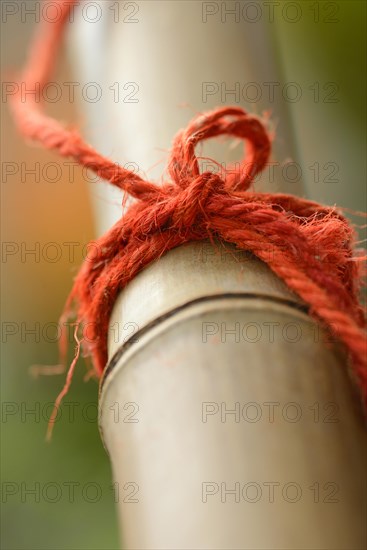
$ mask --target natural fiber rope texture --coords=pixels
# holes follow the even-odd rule
[[[270,155],[271,140],[263,122],[240,108],[224,107],[194,118],[187,127],[175,136],[168,166],[171,181],[159,187],[104,157],[84,142],[76,131],[67,129],[43,113],[40,102],[28,96],[24,103],[19,92],[13,99],[12,107],[17,125],[25,137],[39,141],[44,147],[54,150],[64,157],[71,157],[135,199],[125,214],[97,243],[99,253],[94,261],[86,260],[78,273],[64,311],[63,319],[76,315],[77,327],[88,324],[88,341],[81,342],[84,354],[91,356],[97,374],[101,375],[107,362],[107,336],[110,314],[118,294],[142,269],[171,249],[187,242],[218,238],[251,252],[266,263],[308,306],[310,314],[335,334],[350,354],[352,366],[367,402],[367,368],[364,314],[358,298],[361,284],[361,256],[356,257],[353,252],[354,230],[339,210],[289,195],[258,193],[250,189],[254,177],[265,167]],[[20,78],[29,90],[38,82],[42,91],[50,76],[67,18],[74,3],[59,1],[62,16],[54,23],[44,23],[35,40],[27,66]],[[225,178],[210,172],[200,173],[194,147],[201,141],[222,135],[233,136],[246,142],[247,157],[240,167]],[[68,388],[76,361],[74,360],[68,374],[67,381],[59,400]],[[65,359],[65,338],[60,345]],[[79,354],[80,344],[76,333]]]

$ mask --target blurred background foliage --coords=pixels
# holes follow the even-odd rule
[[[54,184],[41,182],[2,181],[2,241],[24,244],[28,249],[40,242],[40,261],[24,260],[21,254],[15,254],[2,263],[2,321],[3,325],[1,385],[2,399],[2,488],[17,490],[15,495],[3,493],[2,546],[5,550],[57,549],[62,550],[118,549],[118,535],[109,461],[101,442],[95,418],[98,386],[94,381],[83,382],[83,368],[78,369],[66,401],[76,403],[75,421],[71,421],[67,407],[63,406],[61,419],[56,423],[52,444],[44,442],[50,406],[64,381],[62,376],[31,378],[28,367],[33,363],[52,364],[58,361],[56,344],[26,333],[26,329],[44,327],[57,321],[74,275],[82,259],[82,246],[93,238],[93,224],[88,193],[80,172],[76,171],[76,179],[71,183],[65,179]],[[289,105],[308,196],[315,200],[359,210],[365,209],[366,50],[365,46],[366,4],[364,0],[347,0],[338,2],[298,2],[303,8],[301,21],[292,24],[277,16],[273,28],[276,35],[284,82],[297,81],[305,89],[316,82],[337,82],[339,102],[331,103],[321,101],[315,102],[312,90],[301,101]],[[6,103],[2,101],[2,162],[52,162],[56,157],[32,145],[26,144],[16,135]],[[2,77],[9,68],[18,68],[24,61],[33,25],[31,18],[27,26],[13,19],[2,25]],[[75,258],[71,259],[65,253],[60,261],[54,263],[45,261],[42,254],[42,245],[50,243],[77,242]],[[337,162],[339,169],[338,183],[315,182],[309,167],[317,158],[321,166],[330,161]],[[49,112],[65,120],[78,120],[74,105],[64,104],[50,107]],[[56,79],[67,81],[70,77],[67,59],[63,56]],[[336,22],[326,22],[327,4],[337,5]],[[38,499],[26,490],[41,491],[48,486],[47,498]],[[57,502],[50,502],[58,494],[49,483],[57,483],[63,495]],[[312,6],[318,4],[320,19],[317,23]],[[70,498],[69,487],[76,483],[74,498]],[[98,484],[100,495],[95,493],[89,483]],[[12,335],[6,335],[6,330],[17,331]],[[51,327],[47,338],[54,338]]]

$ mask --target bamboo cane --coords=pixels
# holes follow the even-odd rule
[[[111,319],[110,346],[110,366],[102,385],[100,403],[102,436],[110,455],[118,493],[120,522],[126,548],[173,549],[224,548],[363,548],[364,470],[365,451],[362,419],[339,352],[333,347],[326,347],[327,336],[297,307],[297,302],[262,263],[241,252],[219,253],[208,243],[201,245],[196,243],[174,250],[142,272],[120,296]],[[125,334],[133,330],[136,334],[124,344]],[[116,326],[122,328],[116,342]]]
[[[362,548],[364,543],[363,509],[365,502],[363,457],[365,453],[361,413],[340,352],[307,316],[302,305],[259,260],[222,244],[196,243],[175,249],[143,271],[120,295],[111,318],[109,334],[109,364],[101,388],[100,402],[102,438],[110,455],[117,492],[123,540],[126,548],[146,549],[211,548]],[[176,107],[182,99],[202,111],[218,104],[218,96],[210,95],[204,103],[201,82],[279,82],[273,44],[265,20],[252,25],[214,18],[203,21],[203,3],[195,2],[140,2],[137,24],[111,24],[108,31],[99,24],[89,36],[75,27],[77,48],[91,57],[97,40],[108,52],[109,65],[84,65],[84,81],[94,81],[97,73],[111,84],[118,82],[136,82],[144,92],[138,104],[118,103],[103,112],[116,122],[109,141],[98,139],[102,150],[124,151],[120,162],[131,161],[146,169],[160,161],[163,152],[152,151],[153,145],[168,149],[173,135],[187,120],[187,114]],[[281,122],[276,159],[294,158],[287,114],[281,103],[273,106]],[[268,179],[262,182],[263,188],[300,193],[300,187],[286,183],[278,172],[272,187]],[[113,205],[99,217],[100,230],[111,224],[119,213]],[[97,107],[88,106],[93,140],[98,134]],[[228,162],[231,153],[227,151],[221,158]],[[160,171],[159,167],[148,173],[152,177]],[[234,103],[231,96],[224,102]]]

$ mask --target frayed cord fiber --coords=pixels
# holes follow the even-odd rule
[[[262,171],[268,162],[271,150],[271,138],[263,121],[237,107],[224,107],[196,116],[174,139],[168,165],[169,180],[159,186],[122,167],[100,154],[85,142],[76,130],[70,130],[44,114],[39,100],[53,68],[69,13],[78,2],[58,0],[61,16],[54,22],[43,22],[37,34],[25,69],[20,77],[28,90],[39,82],[39,99],[28,95],[25,103],[20,92],[12,97],[12,109],[16,123],[21,133],[64,157],[72,158],[124,192],[124,202],[127,195],[135,198],[125,214],[106,234],[96,241],[98,253],[94,261],[89,258],[81,267],[68,298],[62,319],[75,318],[77,327],[88,326],[88,340],[79,341],[76,333],[77,354],[82,346],[84,356],[90,356],[97,376],[102,374],[107,362],[107,336],[110,314],[119,292],[146,266],[170,250],[185,243],[207,239],[219,239],[251,252],[266,263],[270,268],[308,307],[309,314],[332,332],[344,346],[364,399],[367,404],[367,369],[365,317],[359,298],[362,281],[361,265],[365,257],[354,249],[355,236],[354,229],[338,209],[289,195],[260,193],[254,191],[251,185],[256,175]],[[212,172],[200,173],[195,148],[198,143],[218,136],[230,136],[246,141],[246,158],[236,170],[229,170],[224,178]],[[62,395],[68,389],[75,364],[74,359]],[[62,338],[60,348],[63,362],[66,355],[66,339]]]

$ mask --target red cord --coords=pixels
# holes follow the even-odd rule
[[[168,165],[171,181],[159,187],[104,157],[84,142],[76,131],[67,129],[43,113],[41,103],[28,97],[25,103],[19,93],[12,97],[12,108],[17,125],[24,136],[38,141],[46,148],[53,149],[62,156],[71,157],[103,178],[137,199],[115,226],[97,241],[99,253],[94,261],[86,260],[76,278],[62,318],[73,316],[72,306],[76,305],[77,326],[88,325],[88,341],[82,341],[83,353],[91,356],[97,373],[102,374],[107,362],[107,337],[110,314],[118,294],[142,269],[171,249],[186,243],[215,237],[249,251],[261,259],[308,305],[310,314],[333,332],[345,346],[351,357],[353,369],[367,403],[367,368],[364,314],[358,298],[361,282],[360,264],[363,258],[353,256],[354,230],[337,209],[288,195],[257,193],[249,190],[254,177],[264,168],[270,155],[271,141],[263,122],[240,108],[228,107],[217,109],[194,118],[187,127],[176,135]],[[32,48],[28,63],[20,79],[30,88],[38,81],[41,93],[47,83],[57,55],[64,27],[73,3],[59,0],[62,16],[56,23],[43,23]],[[233,136],[245,140],[247,145],[247,159],[238,169],[223,179],[210,171],[200,174],[195,149],[198,142],[221,135]],[[65,354],[66,340],[61,341],[61,352]]]

